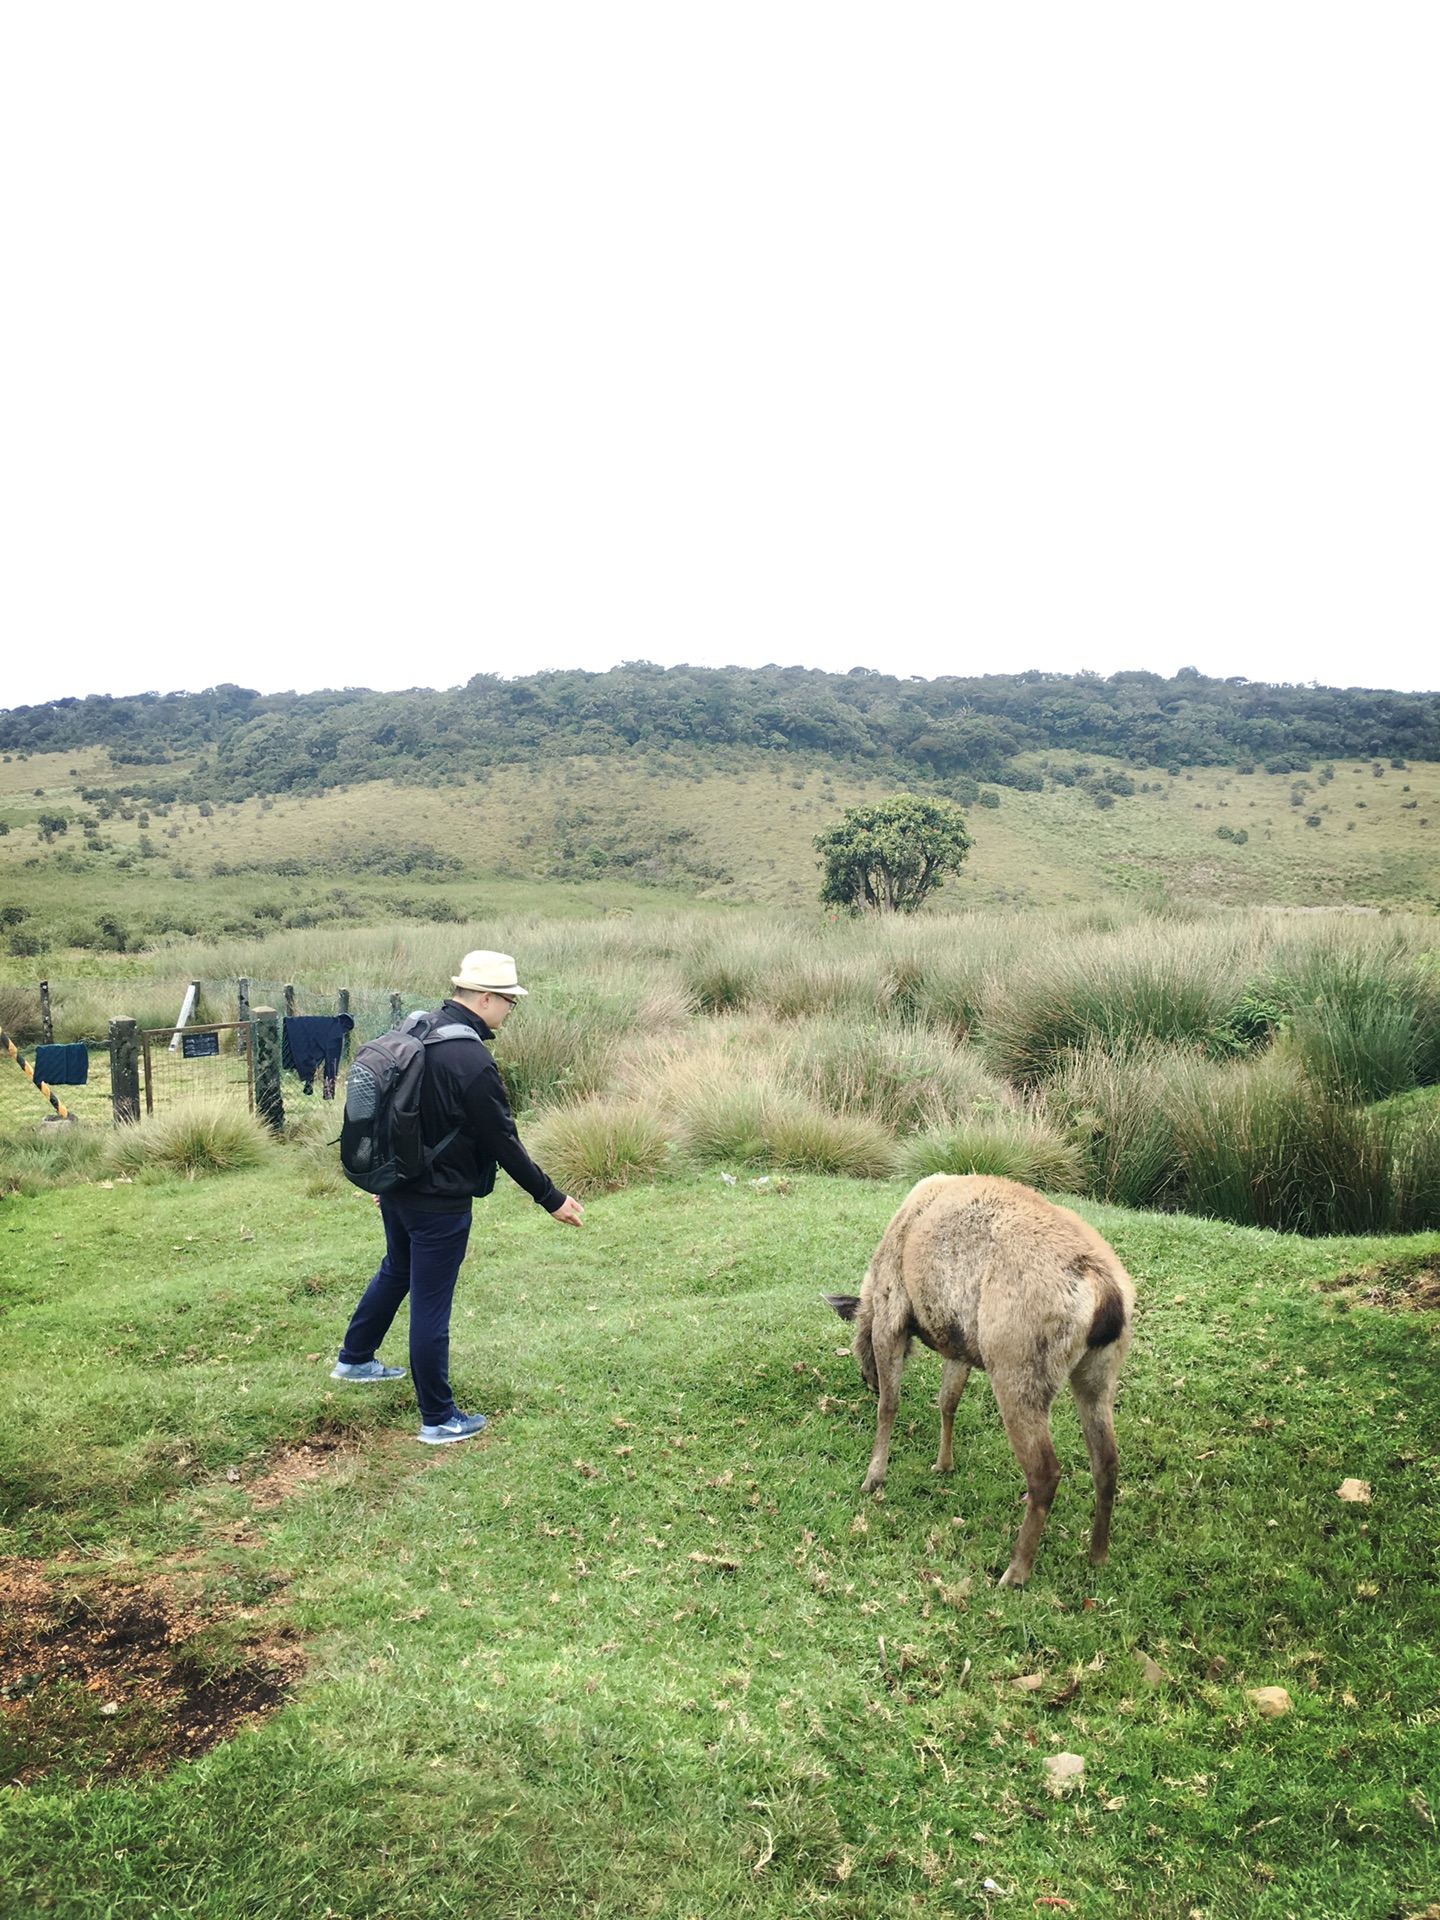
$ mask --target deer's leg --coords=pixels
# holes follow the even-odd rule
[[[1120,1364],[1110,1348],[1085,1354],[1070,1377],[1088,1453],[1095,1490],[1095,1511],[1089,1550],[1090,1565],[1102,1565],[1108,1557],[1110,1527],[1118,1476],[1118,1455],[1113,1426],[1113,1412]]]
[[[947,1473],[953,1470],[953,1425],[955,1411],[966,1384],[970,1368],[968,1363],[947,1358],[945,1362],[939,1398],[941,1429],[939,1451],[933,1471]]]
[[[1007,1389],[1003,1381],[994,1380],[996,1395],[1011,1446],[1025,1475],[1028,1499],[1025,1516],[1013,1547],[1010,1563],[998,1584],[1003,1587],[1020,1587],[1031,1574],[1035,1553],[1060,1480],[1060,1467],[1050,1434],[1048,1403],[1039,1406]]]
[[[902,1372],[909,1342],[908,1337],[885,1334],[877,1327],[872,1327],[873,1353],[879,1402],[875,1439],[870,1464],[862,1486],[862,1494],[871,1494],[883,1486],[886,1477],[890,1440],[898,1408]]]

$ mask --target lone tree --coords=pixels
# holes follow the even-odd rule
[[[855,911],[914,912],[930,894],[942,885],[944,872],[958,870],[971,845],[962,810],[950,800],[898,794],[877,803],[848,808],[838,823],[815,836],[813,843],[825,867],[820,900]]]

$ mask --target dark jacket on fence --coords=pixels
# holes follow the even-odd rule
[[[499,1071],[487,1046],[456,1037],[427,1047],[420,1111],[422,1136],[428,1145],[440,1140],[454,1128],[458,1129],[433,1162],[427,1174],[396,1191],[393,1197],[405,1205],[428,1211],[464,1211],[473,1198],[487,1196],[494,1188],[497,1164],[546,1211],[553,1212],[564,1203],[565,1195],[530,1157],[519,1139]],[[447,1000],[438,1012],[441,1024],[465,1024],[485,1043],[495,1036],[483,1020],[456,1001]]]

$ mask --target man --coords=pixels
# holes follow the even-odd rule
[[[578,1226],[584,1209],[558,1189],[526,1152],[516,1131],[501,1078],[487,1045],[527,990],[518,984],[514,958],[506,954],[479,950],[466,955],[437,1023],[467,1027],[476,1038],[457,1035],[428,1046],[420,1102],[421,1133],[433,1160],[418,1179],[379,1199],[387,1250],[351,1318],[332,1378],[363,1383],[403,1378],[404,1370],[381,1363],[376,1352],[408,1292],[410,1303],[409,1357],[420,1413],[419,1441],[434,1445],[458,1442],[482,1430],[486,1418],[457,1409],[448,1380],[449,1326],[454,1289],[470,1233],[472,1200],[492,1192],[497,1163],[559,1223]]]

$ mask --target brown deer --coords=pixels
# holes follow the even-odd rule
[[[1130,1341],[1135,1287],[1108,1243],[1079,1216],[1015,1182],[996,1177],[935,1175],[917,1183],[892,1218],[868,1267],[860,1296],[824,1296],[841,1317],[855,1322],[853,1350],[865,1380],[880,1397],[875,1444],[861,1492],[874,1493],[884,1485],[904,1362],[913,1336],[943,1356],[940,1448],[934,1471],[952,1471],[954,1412],[972,1367],[988,1372],[1012,1448],[1026,1477],[1028,1507],[1000,1586],[1018,1587],[1026,1581],[1061,1475],[1048,1424],[1051,1404],[1067,1377],[1076,1400],[1095,1485],[1096,1507],[1088,1557],[1093,1566],[1105,1562],[1119,1465],[1112,1421],[1118,1378]]]

